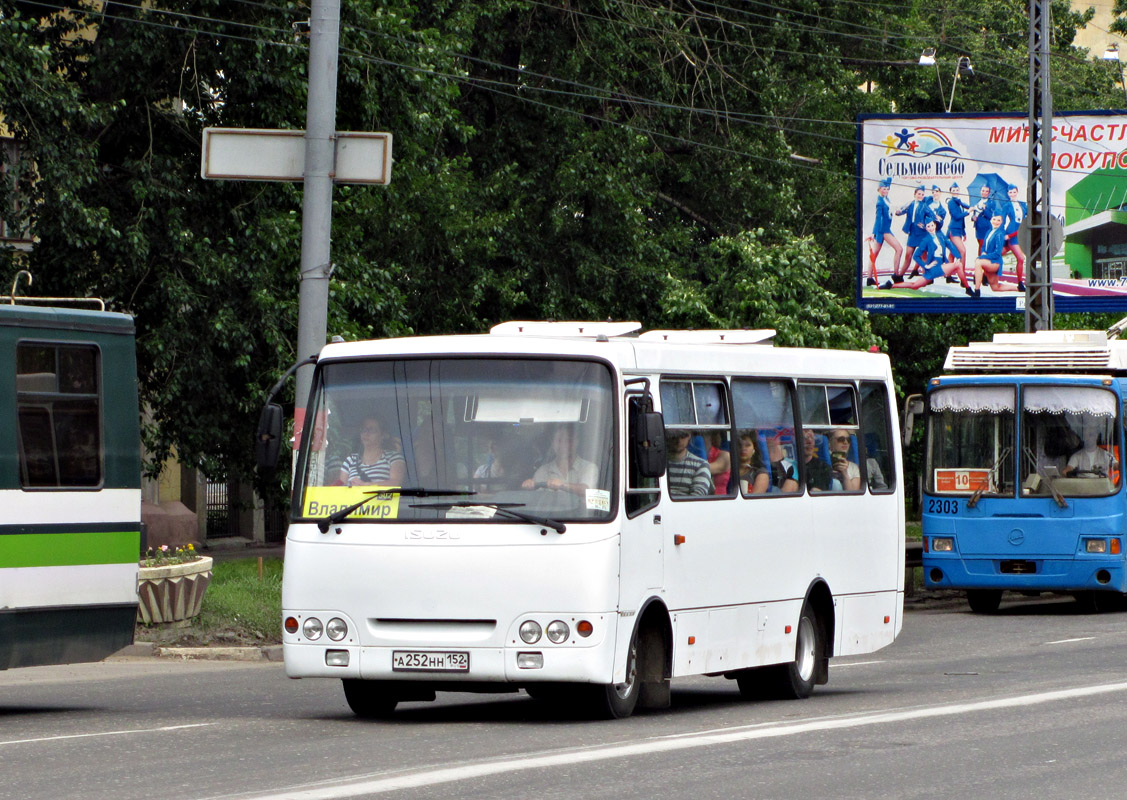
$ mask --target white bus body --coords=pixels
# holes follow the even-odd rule
[[[382,715],[403,700],[432,699],[434,690],[511,691],[521,688],[538,697],[581,699],[599,716],[626,717],[639,701],[650,707],[668,705],[670,678],[704,673],[736,678],[745,696],[767,691],[801,698],[828,678],[828,657],[872,652],[891,643],[902,627],[905,519],[898,434],[889,411],[895,407],[889,360],[882,354],[771,347],[768,332],[653,332],[635,336],[620,323],[608,331],[598,323],[507,323],[488,335],[427,337],[330,344],[321,352],[297,469],[283,580],[284,656],[288,676],[342,678],[350,705],[361,716]],[[674,469],[658,479],[645,478],[643,421],[663,413]],[[730,458],[728,487],[678,450],[678,442],[710,439],[717,469]],[[411,488],[376,496],[355,464],[381,461],[404,472],[394,486]],[[765,454],[739,481],[741,446]],[[690,496],[686,464],[711,493]],[[330,522],[326,517],[370,496],[373,502]],[[842,466],[827,480],[828,467],[836,438]],[[818,469],[803,458],[806,439],[813,438]]]

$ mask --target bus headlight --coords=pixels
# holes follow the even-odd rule
[[[549,623],[546,629],[547,638],[552,642],[558,644],[566,641],[569,636],[570,631],[568,626],[564,621],[556,620]]]
[[[519,633],[521,640],[528,644],[533,644],[540,640],[542,632],[541,626],[535,621],[529,620],[522,623],[519,628]]]
[[[1108,544],[1106,539],[1084,539],[1084,548],[1086,553],[1107,553],[1108,549]]]
[[[323,625],[320,620],[314,617],[308,617],[305,621],[302,627],[305,638],[312,641],[320,638],[323,632]]]
[[[326,631],[329,638],[334,641],[340,641],[347,635],[348,629],[347,625],[341,618],[331,618],[326,626]]]
[[[930,542],[932,552],[953,552],[954,548],[954,539],[950,537],[932,537]]]

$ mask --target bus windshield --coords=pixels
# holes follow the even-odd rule
[[[941,494],[961,494],[1012,495],[1014,488],[1015,386],[987,385],[983,386],[961,386],[936,389],[930,396],[927,478],[927,492]]]
[[[1054,487],[1064,496],[1096,496],[1114,493],[1119,483],[1119,441],[1116,397],[1111,391],[1093,386],[1032,385],[1022,388],[1022,452],[1020,477],[1023,495],[1048,496]]]
[[[504,509],[566,521],[604,521],[614,515],[615,407],[611,369],[601,362],[562,359],[450,357],[327,362],[320,367],[309,419],[314,420],[312,433],[304,442],[295,496],[295,517],[323,518],[360,501],[380,487],[421,489],[442,494],[422,497],[383,492],[348,516],[348,521],[374,522],[460,520],[521,524],[518,518]]]

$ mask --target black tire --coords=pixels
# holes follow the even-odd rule
[[[742,696],[749,699],[775,698],[784,699],[804,699],[811,695],[818,678],[819,663],[825,658],[825,634],[823,625],[810,605],[805,604],[797,625],[795,661],[756,669],[742,670],[735,676]]]
[[[589,706],[592,716],[601,719],[624,719],[632,715],[636,707],[640,690],[638,663],[638,634],[635,630],[630,642],[624,683],[593,686]]]
[[[385,687],[381,682],[358,679],[342,679],[343,688],[347,703],[356,716],[366,719],[375,719],[386,718],[391,715],[398,703],[398,698]]]
[[[1075,594],[1075,598],[1080,606],[1081,613],[1106,613],[1123,611],[1127,605],[1127,596],[1113,591],[1089,591]]]
[[[967,590],[967,599],[970,607],[973,612],[981,614],[990,614],[996,612],[999,608],[1002,595],[1002,590]]]

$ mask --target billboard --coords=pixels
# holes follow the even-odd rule
[[[857,306],[874,313],[975,313],[1024,312],[1027,235],[1021,228],[1028,215],[1028,114],[866,115],[859,117]],[[1053,114],[1052,164],[1050,204],[1054,230],[1063,230],[1064,242],[1050,262],[1056,312],[1127,310],[1127,114],[1107,112],[1064,112]]]

